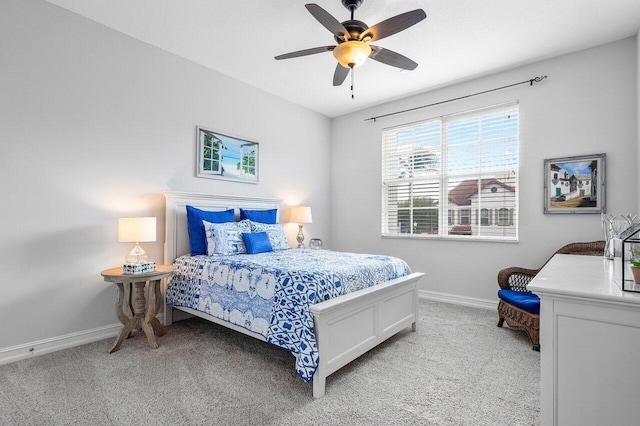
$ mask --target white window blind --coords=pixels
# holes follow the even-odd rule
[[[519,112],[517,102],[385,129],[382,133],[382,232],[383,236],[456,238],[476,239],[518,240],[518,132]]]

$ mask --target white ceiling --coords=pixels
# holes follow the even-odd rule
[[[407,0],[403,1],[365,0],[354,16],[371,26],[385,19],[420,7],[427,13],[427,19],[404,31],[379,41],[375,44],[396,51],[416,61],[419,65],[415,71],[404,71],[370,60],[355,70],[355,101],[350,98],[349,77],[341,87],[332,87],[332,78],[336,63],[330,52],[276,62],[273,56],[308,48],[335,44],[333,37],[307,10],[302,1],[275,0],[46,0],[143,41],[330,117],[334,117],[390,100],[460,81],[617,40],[637,34],[640,23],[640,0]],[[318,4],[341,22],[350,18],[340,0],[314,0]]]

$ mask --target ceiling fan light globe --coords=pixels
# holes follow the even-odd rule
[[[333,53],[334,56],[341,65],[346,68],[354,68],[362,65],[372,52],[371,47],[367,44],[361,41],[347,41],[340,44],[334,48]]]

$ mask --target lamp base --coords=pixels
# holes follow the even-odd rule
[[[305,244],[303,243],[304,239],[304,236],[302,231],[303,225],[301,224],[299,224],[299,231],[296,238],[298,244],[297,248],[299,249],[303,249],[305,248]]]
[[[140,243],[136,243],[135,247],[129,252],[125,258],[125,264],[130,265],[137,264],[148,263],[149,257],[139,244]]]

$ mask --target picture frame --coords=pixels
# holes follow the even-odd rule
[[[204,178],[217,179],[247,183],[258,184],[259,168],[259,146],[257,142],[197,126],[197,169],[196,176]]]
[[[606,153],[599,154],[547,159],[544,160],[544,214],[552,214],[556,213],[565,214],[593,213],[600,214],[606,212],[605,203],[605,187]]]

